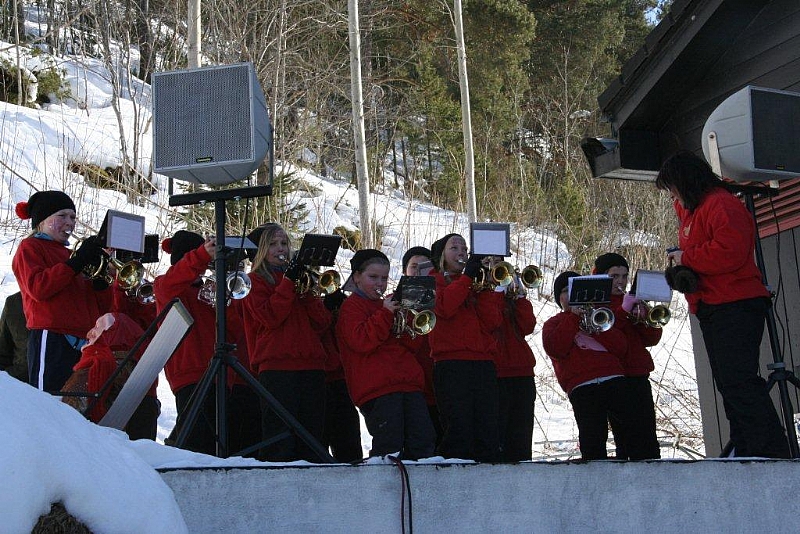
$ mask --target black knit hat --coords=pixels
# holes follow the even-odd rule
[[[51,215],[63,209],[70,209],[75,211],[75,206],[71,198],[61,191],[49,190],[51,191],[40,191],[33,194],[27,202],[23,201],[18,203],[15,208],[16,214],[23,220],[31,218],[31,227],[34,229],[44,220]]]
[[[375,249],[363,249],[356,252],[350,261],[352,271],[354,272],[361,271],[365,263],[369,260],[375,258],[382,258],[388,265],[389,261],[386,255],[380,251]]]
[[[605,274],[613,267],[624,267],[629,270],[629,264],[624,257],[616,253],[607,253],[600,256],[595,260],[594,265],[593,274]]]
[[[563,289],[568,286],[569,278],[580,276],[579,274],[573,271],[565,271],[557,276],[554,282],[553,291],[553,297],[554,301],[560,305],[560,295]]]
[[[407,265],[412,257],[417,256],[423,256],[430,259],[431,257],[431,250],[425,247],[420,246],[416,246],[411,248],[403,255],[402,260],[402,272],[405,273]]]
[[[200,235],[190,231],[180,230],[175,233],[173,237],[165,239],[162,243],[162,249],[166,252],[170,254],[170,259],[171,265],[175,265],[186,253],[196,249],[204,243],[205,239]]]
[[[431,247],[431,261],[436,269],[441,269],[441,258],[448,240],[454,236],[461,236],[457,233],[450,233],[441,238],[433,243]]]

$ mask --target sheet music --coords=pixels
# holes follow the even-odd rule
[[[663,271],[640,270],[636,273],[636,291],[635,295],[639,300],[661,302],[670,302],[672,299],[672,291],[666,281]]]
[[[108,247],[120,250],[127,250],[141,253],[144,252],[145,217],[110,210],[107,212],[108,222],[108,234],[106,239],[106,243]]]

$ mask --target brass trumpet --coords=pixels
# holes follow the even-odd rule
[[[671,317],[671,312],[667,306],[663,304],[659,304],[651,306],[645,302],[641,301],[636,303],[630,314],[631,319],[633,324],[643,324],[653,328],[661,328],[667,324]]]
[[[154,287],[152,282],[147,280],[143,280],[140,284],[135,287],[126,290],[126,294],[130,299],[135,300],[140,304],[146,305],[155,302]]]
[[[473,288],[475,291],[492,290],[497,287],[507,288],[514,283],[515,269],[510,263],[504,261],[500,261],[488,269],[483,267],[478,273],[473,283]]]
[[[337,271],[330,269],[320,273],[310,268],[305,268],[295,283],[295,289],[297,293],[301,295],[310,294],[316,297],[323,297],[333,293],[339,289],[341,285],[341,276]]]
[[[236,271],[232,271],[227,274],[225,283],[226,291],[226,305],[230,305],[231,300],[237,300],[245,298],[250,292],[252,285],[250,278],[243,270],[237,269]],[[216,306],[216,276],[213,271],[205,280],[198,293],[198,300],[212,306]]]
[[[603,307],[594,307],[590,305],[586,305],[582,309],[581,317],[579,326],[580,330],[588,334],[594,334],[604,332],[613,327],[615,321],[615,317],[613,313],[609,308]]]
[[[432,331],[436,323],[436,317],[432,310],[425,309],[417,311],[409,308],[399,308],[395,313],[394,322],[392,326],[392,331],[398,338],[404,333],[408,333],[412,339],[418,335],[426,335]]]
[[[90,279],[104,279],[109,285],[113,283],[115,278],[119,281],[120,288],[126,291],[134,289],[141,284],[144,277],[145,271],[142,263],[138,260],[134,260],[124,263],[114,257],[103,251],[97,260],[97,264],[89,264],[83,269],[83,273]],[[70,257],[75,255],[80,245],[86,238],[81,238],[76,241]],[[116,274],[112,276],[110,272],[110,268],[114,269]]]
[[[543,274],[540,268],[534,265],[528,265],[520,272],[518,269],[516,272],[522,284],[529,289],[538,288],[541,284],[543,280]]]

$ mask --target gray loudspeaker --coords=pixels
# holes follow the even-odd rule
[[[800,173],[800,93],[751,86],[747,86],[728,97],[711,113],[704,126],[702,141],[703,150],[707,160],[712,157],[708,134],[716,135],[722,176],[738,181],[760,181],[796,178]]]
[[[252,62],[233,65],[208,67],[179,71],[154,73],[152,77],[153,119],[153,171],[177,179],[201,184],[222,185],[246,178],[266,159],[271,143],[271,128],[264,95],[256,76]]]

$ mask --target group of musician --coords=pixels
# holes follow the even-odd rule
[[[343,462],[362,461],[358,408],[372,438],[371,456],[395,455],[412,460],[436,455],[486,462],[530,460],[535,401],[534,356],[526,337],[532,334],[537,323],[522,275],[501,258],[470,254],[464,237],[449,233],[427,247],[411,247],[403,257],[403,275],[434,277],[436,297],[429,310],[408,310],[388,291],[390,261],[379,249],[359,249],[350,260],[351,274],[344,291],[338,281],[321,281],[320,273],[300,261],[284,228],[268,222],[246,236],[258,247],[248,253],[252,266],[245,276],[248,290],[225,302],[226,341],[237,359],[299,424]],[[16,206],[19,217],[31,220],[32,233],[22,240],[11,264],[20,287],[28,330],[28,380],[46,392],[60,393],[78,369],[88,369],[89,385],[97,387],[98,369],[113,367],[112,351],[127,350],[163,308],[178,298],[195,322],[163,369],[176,400],[177,422],[166,443],[175,443],[193,403],[199,404],[198,415],[178,444],[187,449],[213,455],[217,449],[215,387],[199,400],[195,391],[208,369],[216,341],[216,304],[206,274],[217,254],[217,241],[183,229],[161,243],[170,257],[170,268],[152,282],[152,298],[139,298],[130,284],[97,272],[109,253],[94,237],[71,246],[76,220],[74,202],[61,191],[41,191]],[[659,341],[661,329],[629,320],[633,298],[626,293],[628,265],[620,255],[606,254],[597,259],[596,271],[614,277],[614,327],[602,332],[581,331],[581,309],[570,309],[561,292],[572,272],[557,276],[553,295],[565,309],[543,325],[543,343],[559,382],[569,396],[578,425],[581,456],[585,459],[606,458],[607,427],[612,424],[619,459],[659,458],[653,402],[647,377],[654,365],[646,348]],[[227,370],[227,450],[270,461],[321,460],[312,447],[288,428],[282,417],[235,372]],[[139,411],[144,421],[131,437],[155,439],[158,410],[154,385]],[[429,272],[419,272],[423,264],[431,265]]]

